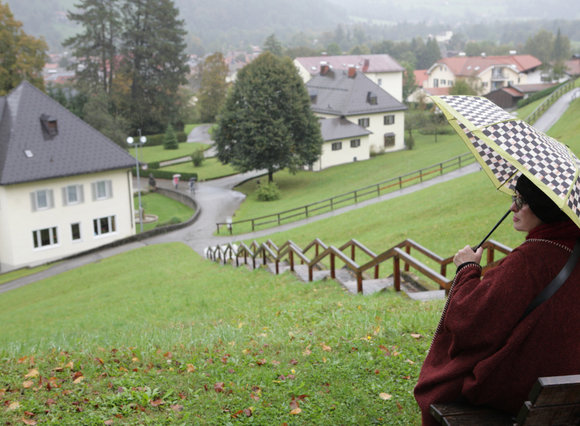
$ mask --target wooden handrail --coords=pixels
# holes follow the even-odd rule
[[[290,239],[278,247],[275,243],[269,240],[261,244],[254,241],[249,245],[242,242],[238,245],[230,244],[207,249],[207,257],[215,261],[222,260],[224,264],[233,257],[239,266],[239,258],[243,257],[245,265],[248,261],[249,256],[252,260],[252,267],[256,269],[256,258],[261,255],[263,265],[269,259],[275,263],[275,273],[279,275],[279,263],[287,258],[293,272],[295,268],[295,256],[299,258],[302,264],[308,266],[308,280],[313,282],[313,271],[315,266],[321,263],[324,259],[329,258],[331,278],[336,278],[336,260],[341,261],[356,277],[358,294],[363,292],[363,274],[370,269],[375,268],[374,278],[379,278],[379,265],[391,260],[393,261],[393,277],[395,290],[400,292],[401,278],[400,262],[404,262],[404,270],[408,272],[411,267],[435,283],[442,289],[449,291],[451,283],[451,279],[447,277],[446,266],[453,262],[452,257],[444,258],[410,239],[405,240],[378,255],[356,240],[352,239],[338,248],[332,245],[328,246],[317,237],[302,250]],[[511,253],[511,248],[493,240],[488,240],[482,246],[487,252],[483,273],[497,264],[495,257],[495,251],[505,255]],[[432,260],[440,266],[440,272],[436,271],[411,255],[412,249]],[[360,266],[356,261],[356,249],[370,257],[369,261]],[[315,247],[315,255],[310,260],[304,253]],[[343,251],[350,249],[350,256]]]

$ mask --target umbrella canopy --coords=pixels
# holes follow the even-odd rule
[[[523,172],[532,182],[552,199],[576,224],[580,227],[580,185],[579,181],[580,161],[568,147],[554,139],[520,119],[516,118],[486,98],[474,96],[435,96],[431,98],[444,114],[449,122],[465,142],[485,172],[500,191],[513,195],[517,178]]]

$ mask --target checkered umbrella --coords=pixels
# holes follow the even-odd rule
[[[515,119],[512,115],[485,98],[473,96],[435,96],[431,98],[445,115],[449,122],[459,134],[496,187],[503,192],[513,195],[517,178],[522,173],[551,198],[576,224],[580,227],[580,184],[579,179],[580,161],[569,148],[520,119]]]

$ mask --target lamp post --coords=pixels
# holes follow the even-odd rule
[[[139,139],[135,141],[133,137],[128,137],[126,141],[130,145],[134,144],[135,148],[136,158],[136,170],[138,193],[138,204],[139,212],[140,232],[143,233],[143,211],[141,201],[140,175],[140,170],[138,156],[138,146],[145,144],[147,140],[145,136],[141,136],[141,129],[138,130],[139,135]]]

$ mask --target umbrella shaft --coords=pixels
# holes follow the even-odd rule
[[[491,235],[503,221],[511,212],[511,206],[510,208],[496,224],[493,228],[483,239],[477,246],[475,249],[473,249],[474,252],[478,250]]]

